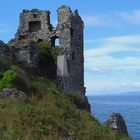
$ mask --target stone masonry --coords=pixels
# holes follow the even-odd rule
[[[51,23],[50,22],[50,12],[46,10],[42,10],[34,9],[30,11],[29,10],[25,10],[20,14],[20,18],[19,27],[15,37],[15,39],[17,42],[21,40],[28,39],[30,39],[36,41],[50,41],[52,44],[53,47],[55,44],[55,39],[59,37],[60,51],[57,62],[57,77],[58,85],[66,92],[76,93],[80,93],[83,97],[85,96],[84,77],[84,66],[83,45],[83,32],[84,24],[80,16],[79,15],[77,10],[76,9],[73,13],[71,10],[68,6],[62,6],[57,10],[58,18],[58,23],[56,27],[53,27]]]
[[[78,13],[77,9],[73,12],[71,11],[69,7],[63,6],[57,10],[58,14],[58,21],[57,30],[59,34],[60,44],[60,56],[62,56],[63,56],[63,60],[62,57],[60,63],[59,60],[60,57],[58,57],[58,72],[59,70],[59,66],[61,63],[65,64],[64,70],[62,71],[68,71],[63,73],[65,74],[63,75],[62,75],[58,73],[58,80],[60,81],[62,89],[63,89],[68,92],[78,92],[82,94],[83,95],[85,94],[84,81],[84,65],[83,46],[83,29],[84,25],[82,20]]]
[[[19,27],[17,32],[16,37],[17,40],[26,39],[33,39],[35,41],[42,40],[46,40],[50,39],[50,38],[52,31],[52,25],[50,23],[50,12],[46,10],[42,11],[43,10],[34,9],[30,11],[28,10],[23,10],[23,11],[20,15]]]

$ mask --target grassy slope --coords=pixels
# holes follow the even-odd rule
[[[93,117],[85,110],[80,110],[70,101],[68,96],[67,96],[56,87],[54,83],[50,82],[45,82],[40,80],[36,80],[35,84],[39,86],[35,94],[31,96],[28,103],[21,102],[14,99],[0,99],[0,139],[3,140],[66,140],[65,136],[70,132],[75,140],[127,140],[128,138],[121,136],[115,135],[111,130],[100,125],[97,120]]]

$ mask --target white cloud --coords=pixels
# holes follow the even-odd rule
[[[119,26],[120,24],[110,15],[106,15],[108,14],[104,15],[106,14],[102,15],[94,15],[88,16],[90,15],[86,16],[83,16],[83,19],[86,26]]]
[[[85,59],[85,65],[86,69],[93,70],[94,66],[95,67],[98,69],[111,69],[109,70],[115,69],[117,70],[122,69],[126,69],[124,68],[131,69],[140,69],[140,57],[128,57],[120,58],[116,58],[109,56],[102,56],[100,57],[92,57],[94,58],[90,57]]]
[[[138,78],[140,67],[140,55],[138,55],[138,53],[140,54],[140,34],[136,35],[119,36],[104,38],[96,40],[88,39],[90,40],[85,40],[85,70],[87,75],[85,83],[86,83],[87,91],[95,91],[99,92],[100,91],[103,93],[111,91],[123,92],[128,91],[140,90],[140,79]],[[119,12],[113,12],[110,14],[94,15],[88,16],[84,16],[85,25],[88,26],[92,26],[123,27],[133,25],[140,25],[140,10],[135,10],[131,11],[123,12],[117,11]],[[89,49],[86,48],[87,45]],[[120,72],[118,71],[123,70]]]
[[[86,74],[88,73],[90,77],[86,78],[86,83],[87,89],[89,92],[94,90],[99,91],[118,91],[120,92],[130,90],[140,89],[140,82],[137,77],[136,73],[140,68],[140,55],[135,55],[136,51],[140,53],[140,35],[132,35],[128,36],[122,36],[106,38],[101,39],[97,40],[93,40],[93,47],[95,44],[96,46],[97,47],[90,49],[85,49],[85,66]],[[122,57],[118,57],[120,52],[123,52],[121,56]],[[113,55],[113,54],[117,53],[117,57]],[[92,71],[91,72],[93,71],[93,73],[89,73],[88,72]],[[91,45],[92,43],[91,43],[87,45]],[[129,78],[131,78],[130,82]]]
[[[111,88],[111,89],[115,89],[117,87],[117,83],[116,85],[115,82],[111,80],[96,80],[98,81],[91,80],[93,81],[88,80],[87,82],[86,80],[86,84],[88,91],[97,90],[107,90]]]
[[[118,11],[116,12],[112,11],[112,13],[99,14],[89,15],[83,15],[83,17],[82,17],[84,21],[86,26],[103,26],[122,27],[120,26],[124,25],[126,26],[127,24],[138,25],[140,24],[140,9],[135,9],[137,10],[127,11]]]
[[[95,40],[91,39],[87,40],[85,40],[85,44],[91,44],[96,42],[105,43],[107,44],[109,41],[109,44],[112,44],[114,46],[116,43],[119,44],[117,43],[122,44],[123,42],[123,45],[127,45],[136,44],[140,43],[140,36],[138,33],[137,35],[133,35],[119,36],[109,37]]]
[[[139,88],[140,88],[140,82],[136,82],[132,84],[134,86],[132,87]]]
[[[135,52],[139,52],[140,54],[140,35],[132,35],[128,36],[123,36],[113,37],[101,39],[94,41],[98,46],[96,46],[96,48],[89,49],[85,49],[85,66],[86,68],[91,70],[96,67],[98,69],[106,69],[104,68],[110,69],[115,68],[119,69],[124,68],[140,68],[140,56],[124,56],[120,58],[118,57],[113,57],[112,55],[113,53],[122,52],[129,52],[134,54]],[[94,47],[94,44],[93,45]]]
[[[109,55],[109,54],[122,51],[131,51],[129,52],[134,51],[139,51],[140,53],[140,48],[134,47],[135,48],[124,46],[124,45],[119,43],[117,44],[113,44],[109,43],[111,44],[107,43],[109,44],[104,44],[104,46],[100,45],[102,46],[99,46],[99,48],[85,49],[85,56],[90,57],[97,57]]]
[[[103,69],[95,67],[90,67],[92,68],[85,67],[88,69],[86,69],[89,73],[96,74],[105,74],[107,72],[103,70]]]
[[[140,90],[140,82],[139,81],[135,81],[131,82],[127,81],[124,83],[120,83],[119,86],[120,89],[126,89],[129,90],[127,89],[132,90]]]
[[[118,16],[119,14],[122,19],[123,20],[129,23],[134,24],[140,24],[140,10],[132,10],[134,11],[126,12],[120,12],[119,11]]]
[[[108,94],[112,93],[110,94],[114,93],[118,94],[119,93],[131,91],[135,91],[140,90],[140,82],[138,81],[120,81],[108,79],[106,81],[106,79],[104,80],[99,80],[93,81],[95,80],[89,81],[91,80],[86,81],[86,85],[88,94]]]

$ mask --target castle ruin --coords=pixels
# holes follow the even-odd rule
[[[80,16],[79,15],[77,10],[76,9],[73,13],[71,10],[68,6],[61,6],[57,11],[58,23],[56,27],[52,27],[54,26],[50,23],[50,12],[51,11],[34,9],[30,11],[29,10],[25,10],[20,14],[20,18],[19,27],[17,32],[15,38],[18,41],[24,39],[31,39],[37,42],[38,41],[50,41],[52,45],[53,47],[56,39],[59,38],[60,50],[59,55],[57,61],[57,80],[59,85],[64,91],[69,92],[79,93],[84,96],[85,95],[84,78],[84,66],[83,45],[83,32],[84,24]]]

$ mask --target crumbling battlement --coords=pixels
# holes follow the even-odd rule
[[[53,27],[51,23],[50,22],[50,12],[46,10],[40,10],[34,9],[30,11],[28,10],[23,10],[23,11],[20,15],[19,27],[14,40],[18,41],[24,39],[31,39],[37,42],[37,41],[41,41],[45,40],[47,41],[51,41],[53,47],[55,44],[55,39],[59,37],[60,50],[59,55],[57,61],[57,80],[59,85],[64,91],[69,92],[78,92],[82,95],[84,96],[85,94],[84,79],[84,66],[83,45],[83,31],[84,25],[82,20],[78,13],[76,9],[73,13],[71,10],[68,6],[61,6],[57,11],[58,16],[57,14],[58,23],[56,27]]]
[[[50,36],[52,29],[52,25],[50,23],[50,12],[46,10],[43,11],[41,10],[34,9],[30,11],[28,10],[22,10],[24,11],[20,14],[20,18],[18,30],[16,35],[16,39],[19,40],[29,38],[27,39],[32,39],[36,41],[39,39],[43,40],[47,40],[51,37]]]

